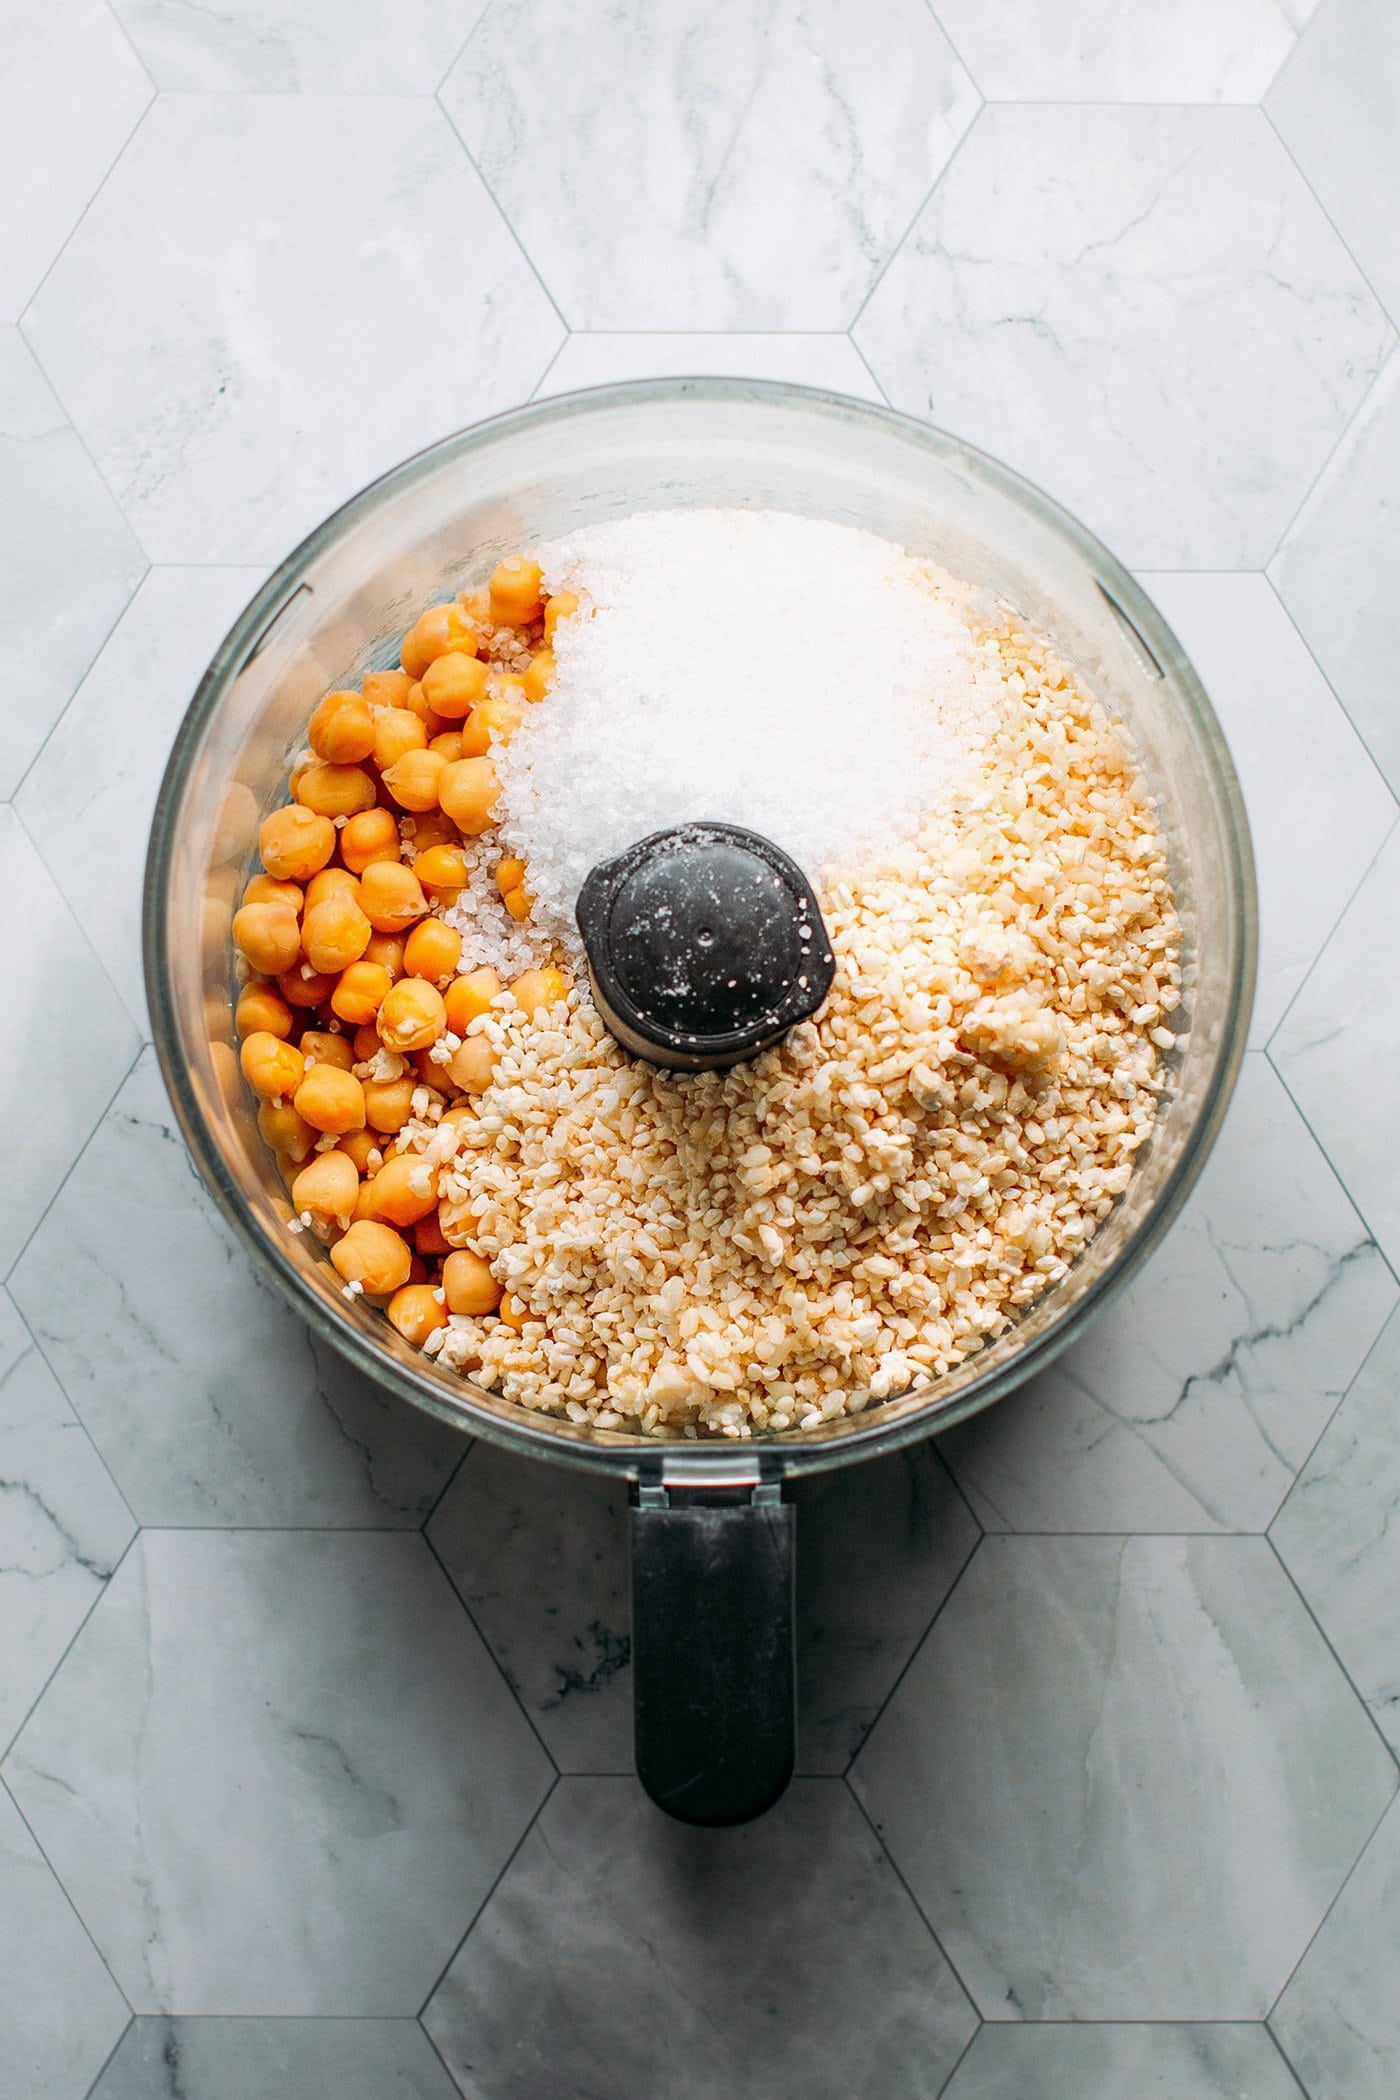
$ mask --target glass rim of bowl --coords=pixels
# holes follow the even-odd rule
[[[578,389],[501,412],[434,441],[369,482],[321,521],[267,577],[214,651],[177,732],[156,799],[144,878],[142,925],[144,974],[157,1062],[185,1143],[219,1209],[312,1331],[372,1380],[437,1419],[523,1455],[634,1478],[652,1475],[721,1483],[831,1468],[922,1440],[974,1415],[1042,1371],[1133,1279],[1179,1215],[1219,1133],[1246,1050],[1257,962],[1258,914],[1253,855],[1244,800],[1223,731],[1192,664],[1156,606],[1096,534],[1031,480],[967,441],[887,406],[792,382],[706,375],[630,380]],[[303,587],[307,569],[360,522],[416,484],[512,435],[621,408],[657,406],[678,400],[803,409],[842,423],[879,427],[1038,517],[1083,560],[1135,651],[1170,669],[1225,819],[1229,985],[1224,1024],[1198,1112],[1153,1203],[1114,1259],[1005,1362],[979,1372],[975,1353],[953,1372],[812,1428],[757,1432],[745,1438],[658,1439],[639,1432],[599,1429],[529,1410],[433,1365],[386,1328],[383,1342],[331,1308],[308,1287],[284,1246],[263,1229],[204,1116],[181,1046],[170,975],[171,864],[182,800],[196,754],[228,686],[250,660]],[[1004,1332],[1013,1336],[1035,1304]]]

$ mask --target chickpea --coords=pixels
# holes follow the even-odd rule
[[[503,560],[492,574],[489,584],[489,601],[492,618],[497,624],[518,627],[526,627],[541,616],[541,595],[542,573],[538,564],[526,556],[516,555]]]
[[[372,1220],[356,1220],[330,1250],[331,1263],[346,1282],[359,1282],[366,1293],[375,1296],[389,1295],[407,1282],[411,1267],[410,1251],[401,1236],[387,1225]]]
[[[486,696],[488,689],[488,666],[473,655],[451,650],[429,665],[423,675],[422,688],[429,705],[438,716],[449,721],[460,721]]]
[[[289,905],[279,902],[244,904],[233,916],[232,937],[239,950],[259,973],[276,977],[290,967],[300,953],[301,937],[296,915]]]
[[[397,804],[410,812],[425,812],[437,806],[439,781],[448,761],[443,754],[427,748],[410,750],[382,772],[383,785]]]
[[[552,686],[555,674],[555,659],[551,649],[545,648],[535,653],[527,667],[522,680],[527,698],[533,702],[542,701]]]
[[[440,1228],[450,1247],[458,1249],[467,1247],[469,1241],[476,1237],[480,1224],[479,1219],[473,1214],[469,1213],[450,1223],[444,1214],[444,1207],[440,1202],[438,1215]]]
[[[351,1072],[318,1062],[306,1071],[293,1097],[298,1112],[319,1132],[339,1134],[365,1127],[366,1109],[363,1087]]]
[[[414,1247],[417,1254],[428,1259],[444,1255],[450,1251],[449,1243],[442,1231],[436,1205],[432,1212],[416,1221],[414,1228]]]
[[[425,748],[428,741],[428,729],[420,716],[406,708],[396,708],[383,713],[376,720],[373,759],[382,772],[392,765],[408,751]]]
[[[423,614],[405,638],[401,653],[401,665],[411,679],[421,679],[428,666],[440,656],[452,650],[474,656],[477,648],[476,629],[457,604],[442,604]]]
[[[362,957],[373,930],[368,918],[354,897],[338,892],[308,908],[302,927],[301,944],[307,960],[317,972],[337,975]]]
[[[519,1300],[507,1292],[501,1299],[498,1311],[502,1323],[518,1333],[522,1332],[526,1321],[530,1317],[527,1307]]]
[[[448,1028],[456,1034],[465,1036],[471,1022],[489,1009],[492,1001],[502,991],[501,980],[493,968],[482,967],[457,977],[447,990],[445,1000]]]
[[[546,641],[552,643],[559,620],[572,617],[578,611],[579,599],[573,591],[563,591],[549,598],[544,607],[544,629]]]
[[[335,1220],[347,1226],[352,1216],[360,1184],[360,1177],[352,1160],[338,1148],[315,1155],[300,1171],[292,1183],[291,1200],[297,1214],[307,1213],[324,1221]]]
[[[329,818],[340,816],[348,817],[374,807],[376,800],[375,784],[369,773],[359,766],[318,764],[306,768],[299,774],[294,792],[297,803]]]
[[[303,963],[282,974],[277,981],[280,992],[290,1006],[300,1009],[318,1008],[328,1003],[337,981],[334,975],[317,973],[309,963]]]
[[[506,856],[498,863],[495,873],[495,879],[500,894],[503,898],[520,885],[526,873],[526,862],[517,856]]]
[[[359,1174],[363,1176],[377,1171],[382,1162],[378,1133],[367,1127],[362,1130],[341,1134],[335,1149],[344,1154],[351,1160]]]
[[[428,749],[441,754],[445,761],[452,762],[462,757],[462,737],[460,731],[445,731],[430,738]]]
[[[445,718],[434,712],[428,701],[423,685],[415,681],[411,686],[402,704],[405,711],[416,715],[423,725],[426,737],[430,740],[450,726]]]
[[[483,627],[492,623],[489,591],[482,589],[471,589],[458,592],[457,603],[462,612],[478,631]]]
[[[393,979],[403,974],[404,939],[396,935],[375,931],[366,949],[364,959],[378,964],[387,970]]]
[[[405,670],[396,669],[366,674],[362,680],[362,695],[369,706],[402,707],[414,681]]]
[[[418,977],[404,977],[392,988],[378,1011],[377,1025],[381,1041],[388,1048],[399,1053],[429,1048],[444,1031],[446,1024],[445,1002],[435,986]]]
[[[376,1028],[372,1022],[358,1026],[353,1042],[356,1063],[365,1063],[375,1059],[381,1047]]]
[[[240,1037],[259,1030],[284,1040],[290,1034],[293,1020],[292,1011],[273,986],[263,983],[250,983],[241,991],[235,1013],[235,1026]]]
[[[265,874],[259,874],[250,879],[244,890],[242,901],[244,905],[256,903],[284,903],[300,916],[304,900],[301,885],[290,881],[278,881]]]
[[[467,885],[468,865],[460,846],[442,844],[428,847],[417,854],[412,864],[412,871],[425,891],[430,891],[437,895],[454,895]]]
[[[502,1292],[488,1264],[480,1255],[468,1250],[458,1250],[448,1254],[443,1264],[442,1283],[448,1310],[454,1314],[482,1317],[495,1311],[502,1300]]]
[[[295,802],[269,813],[258,829],[259,852],[267,873],[278,880],[306,880],[329,862],[335,850],[337,833],[329,817]]]
[[[318,759],[334,765],[357,764],[371,754],[374,741],[374,727],[368,703],[354,691],[337,691],[327,695],[312,715],[306,739]]]
[[[375,861],[399,860],[400,842],[397,821],[392,810],[377,807],[351,816],[340,834],[340,851],[347,870],[358,876]]]
[[[289,1099],[275,1100],[262,1099],[257,1112],[258,1127],[265,1143],[282,1158],[299,1165],[311,1152],[318,1134],[297,1112]]]
[[[513,982],[511,989],[517,1006],[528,1015],[532,1016],[557,1004],[567,996],[567,983],[562,973],[557,968],[547,967],[542,969],[528,970]]]
[[[395,1292],[386,1309],[388,1320],[412,1346],[421,1348],[433,1332],[446,1324],[447,1314],[439,1304],[433,1287],[425,1282],[411,1282]]]
[[[483,1091],[492,1083],[495,1052],[484,1036],[468,1037],[452,1055],[447,1070],[455,1086],[465,1093],[475,1094]]]
[[[240,1051],[240,1066],[250,1086],[263,1100],[276,1101],[293,1095],[301,1083],[304,1070],[304,1059],[300,1050],[266,1031],[254,1031],[244,1038]]]
[[[412,1096],[417,1083],[413,1078],[404,1077],[396,1080],[364,1082],[366,1120],[369,1127],[385,1135],[394,1135],[405,1126],[412,1116]]]
[[[308,1029],[303,1032],[299,1046],[308,1062],[325,1063],[349,1072],[355,1060],[352,1045],[344,1036],[326,1030]]]
[[[426,812],[416,813],[413,818],[412,850],[416,854],[438,844],[461,846],[461,834],[455,823],[439,806]]]
[[[336,1017],[357,1028],[374,1020],[379,1008],[393,981],[389,971],[379,964],[361,959],[351,963],[342,973],[331,999],[331,1008]]]
[[[410,869],[401,863],[384,861],[371,864],[361,876],[361,907],[376,933],[403,933],[427,912],[427,900],[416,877]]]
[[[376,1175],[372,1175],[363,1182],[358,1191],[352,1215],[352,1222],[359,1220],[373,1220],[377,1218],[373,1190],[373,1185]]]
[[[535,899],[521,884],[507,894],[503,900],[507,911],[513,919],[522,922],[530,918]]]
[[[419,922],[410,934],[405,945],[404,962],[406,973],[413,978],[423,978],[441,990],[453,976],[462,953],[462,935],[436,918],[428,917]]]
[[[374,1181],[374,1215],[397,1226],[406,1227],[436,1212],[438,1200],[438,1171],[410,1153],[395,1153],[386,1158]]]
[[[491,759],[473,756],[445,766],[439,784],[439,800],[442,808],[456,823],[464,835],[474,836],[486,831],[491,821],[490,813],[500,794],[501,783]]]
[[[507,742],[523,718],[520,710],[504,694],[490,694],[476,707],[461,731],[462,751],[464,757],[483,757],[489,753],[493,733],[502,743]]]
[[[358,899],[358,882],[356,877],[348,868],[332,865],[319,872],[306,886],[304,901],[306,907],[314,906],[330,895],[340,891]]]

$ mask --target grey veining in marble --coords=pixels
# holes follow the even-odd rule
[[[139,120],[153,93],[150,81],[102,0],[44,0],[42,7],[11,2],[0,17],[0,194],[7,202],[0,246],[0,322],[17,319]]]
[[[632,1699],[626,1494],[623,1485],[528,1461],[477,1442],[432,1518],[427,1533],[507,1677],[563,1772],[630,1772],[632,1761]],[[978,1529],[930,1445],[796,1483],[793,1495],[798,1511],[798,1770],[805,1773],[842,1773],[975,1545]]]
[[[113,0],[114,10],[157,86],[165,90],[299,92],[430,96],[482,12],[487,0],[341,0],[332,8],[322,0],[220,0],[217,6],[200,5],[198,0]]]
[[[441,99],[571,327],[582,329],[837,329],[846,327],[978,108],[977,93],[929,10],[914,0],[870,0],[857,12],[839,0],[717,9],[700,0],[673,0],[663,10],[632,0],[606,10],[582,11],[562,0],[494,0],[445,82]]]
[[[17,1302],[141,1523],[165,1524],[415,1525],[423,1521],[466,1447],[460,1433],[390,1399],[311,1335],[247,1258],[196,1179],[149,1050],[114,1103],[13,1275]]]
[[[1400,18],[1389,0],[1323,0],[1266,100],[1267,110],[1334,223],[1394,318],[1400,324],[1400,227],[1395,206],[1400,187],[1400,138],[1394,114],[1400,106]]]
[[[994,106],[986,108],[859,318],[854,337],[893,402],[973,440],[1030,475],[1083,517],[1135,567],[1254,567],[1266,560],[1390,347],[1394,332],[1262,114],[1250,109]]]
[[[1243,2025],[1074,2023],[1039,2025],[1001,2023],[984,2025],[945,2091],[943,2100],[1300,2100],[1301,2090],[1264,2026]]]
[[[571,333],[535,391],[538,398],[576,388],[647,377],[710,375],[771,379],[816,387],[882,402],[884,397],[847,333],[773,334],[751,333],[593,333]]]
[[[1314,1452],[1271,1529],[1273,1541],[1350,1676],[1393,1747],[1400,1751],[1400,1530],[1394,1519],[1400,1500],[1400,1441],[1397,1437],[1397,1405],[1400,1401],[1400,1316],[1393,1316]]]
[[[135,2018],[93,2092],[93,2100],[457,2100],[455,2087],[416,2019],[362,2019],[179,2018],[146,2016]]]
[[[81,2100],[129,2020],[126,2004],[8,1794],[0,1786],[0,2090],[13,2100]]]
[[[1396,801],[1269,583],[1261,574],[1175,574],[1142,576],[1141,580],[1177,633],[1199,674],[1225,731],[1247,803],[1259,896],[1261,954],[1250,1040],[1262,1045],[1271,1034],[1397,817]]]
[[[7,1756],[3,1775],[137,2012],[413,2015],[544,1796],[553,1773],[422,1538],[383,1532],[208,1532],[143,1531]]]
[[[149,571],[14,798],[27,829],[140,1028],[147,1025],[140,947],[141,888],[151,819],[170,744],[214,649],[262,578],[257,569],[168,567]]]
[[[1292,1095],[1318,1137],[1381,1248],[1393,1264],[1400,1262],[1400,1180],[1394,1165],[1400,1157],[1400,1087],[1395,1078],[1395,1049],[1400,1037],[1400,979],[1393,962],[1400,933],[1400,831],[1392,831],[1276,1033],[1270,1053]]]
[[[1400,620],[1391,580],[1400,568],[1400,507],[1394,494],[1400,482],[1400,356],[1390,358],[1287,534],[1269,570],[1281,595],[1375,759],[1395,789],[1400,789]]]
[[[1392,2100],[1400,2085],[1400,1996],[1395,1989],[1395,1949],[1400,1937],[1400,1813],[1393,1807],[1384,1818],[1275,2008],[1270,2022],[1313,2100]]]
[[[25,320],[28,339],[152,559],[241,563],[279,560],[300,536],[366,481],[425,444],[528,393],[563,336],[558,320],[437,105],[425,97],[163,95],[69,244]],[[102,357],[92,356],[93,330],[101,327]]]
[[[145,564],[141,550],[16,329],[0,327],[0,577],[0,649],[9,683],[0,718],[0,795],[12,793],[140,580]]]
[[[767,1818],[738,1830],[704,1832],[665,1821],[630,1779],[561,1779],[424,2013],[425,2024],[468,2100],[616,2100],[619,2094],[665,2093],[667,2100],[709,2100],[716,2094],[754,2093],[768,2100],[935,2100],[976,2023],[965,1996],[841,1782],[800,1779]]]
[[[1395,1789],[1396,1769],[1265,1541],[1257,1538],[990,1538],[985,1539],[853,1767],[853,1782],[922,1910],[987,2019],[1258,2019],[1269,2009]]]
[[[0,1290],[0,1751],[12,1737],[136,1532],[132,1516],[6,1294]]]
[[[1274,0],[1176,0],[1168,7],[1155,0],[1061,0],[1054,7],[1037,0],[937,0],[937,13],[983,94],[998,101],[1057,102],[1246,102],[1265,92],[1294,43],[1289,23]]]
[[[1250,1053],[1221,1138],[1185,1211],[1140,1278],[1052,1366],[1016,1394],[944,1437],[942,1447],[982,1522],[991,1529],[1072,1532],[1261,1530],[1266,1527],[1397,1300],[1394,1279],[1265,1057]]]
[[[7,1135],[5,1203],[0,1208],[0,1274],[10,1268],[52,1200],[83,1141],[97,1123],[138,1052],[141,1038],[11,807],[0,807],[0,893],[8,900],[5,1003],[14,1022],[0,1076],[0,1127]]]

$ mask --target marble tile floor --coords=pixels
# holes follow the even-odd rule
[[[769,0],[750,6],[586,0],[8,0],[0,22],[0,895],[9,899],[0,1266],[0,2094],[7,2100],[650,2100],[1394,2100],[1400,2089],[1400,1177],[1400,682],[1399,12],[1382,0]],[[1124,1300],[1035,1384],[949,1437],[800,1487],[799,1778],[776,1811],[742,1832],[697,1834],[663,1822],[632,1779],[623,1496],[404,1416],[308,1336],[247,1266],[189,1168],[150,1054],[137,930],[144,841],[168,744],[205,661],[270,564],[365,479],[444,432],[529,398],[612,379],[690,371],[784,378],[888,403],[984,444],[1079,511],[1139,573],[1199,668],[1233,746],[1254,830],[1262,906],[1261,976],[1247,1065],[1219,1148],[1181,1220]]]

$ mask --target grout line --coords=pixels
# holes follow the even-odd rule
[[[415,2017],[421,2025],[424,2015],[462,1951],[465,1944],[539,1819],[561,1781],[557,1773],[474,1913],[461,1937],[427,1993]],[[432,2037],[425,2026],[424,2031],[431,2043]]]
[[[1363,733],[1351,715],[1347,705],[1293,614],[1281,591],[1266,569],[1259,572],[1304,651],[1324,683],[1393,803],[1400,807],[1400,798]]]
[[[103,1452],[97,1444],[88,1425],[79,1414],[66,1387],[42,1347],[37,1336],[6,1284],[0,1283],[0,1295],[13,1311],[40,1363],[53,1380],[64,1403],[91,1450],[93,1456],[108,1479],[114,1493],[121,1502],[137,1532],[142,1528],[134,1510],[112,1471]],[[103,1591],[127,1549],[124,1549],[108,1576],[102,1579]],[[8,1745],[0,1744],[0,1760],[5,1755]]]
[[[1261,115],[1277,139],[1290,164],[1309,193],[1328,227],[1347,256],[1373,299],[1379,312],[1394,333],[1398,328],[1386,302],[1380,295],[1330,211],[1319,196],[1309,176],[1298,159],[1268,107],[1265,98],[1260,98],[1258,105]],[[1267,92],[1272,93],[1276,80]]]
[[[504,1686],[548,1761],[557,1781],[560,1774],[560,1767],[526,1707],[520,1694],[510,1680],[495,1650],[486,1637],[432,1540],[423,1529],[419,1534],[447,1582],[454,1598],[477,1636]]]
[[[979,2007],[890,1851],[868,1811],[847,1776],[840,1780],[879,1849],[924,1925],[980,2026],[984,2019]]]
[[[869,359],[856,341],[852,333],[848,329],[845,333],[854,353],[872,380],[881,398],[892,410],[895,406],[890,395],[871,364]]]
[[[440,93],[435,93],[432,98],[458,147],[479,181],[497,213],[503,226],[552,309],[567,338],[570,325],[522,239],[467,144],[463,135],[440,98]],[[559,353],[557,349],[549,363],[554,363]]]
[[[1260,566],[1265,575],[1283,555],[1290,537],[1300,522],[1346,440],[1366,410],[1374,393],[1400,352],[1394,344],[1385,355],[1353,411],[1347,418],[1278,537],[1276,542]]]
[[[1371,1845],[1394,1804],[1396,1796],[1392,1795],[1366,1837],[1355,1860],[1307,1941],[1265,2016],[1264,2023],[1267,2028],[1277,2012],[1284,1996],[1303,1965],[1321,1933],[1349,1886],[1352,1879],[1368,1853]],[[1269,2026],[1271,2037],[1277,2042],[1277,2038]]]
[[[134,1030],[141,1039],[142,1047],[151,1039],[145,1026],[132,1015],[126,999],[115,982],[94,945],[88,931],[73,904],[68,897],[40,847],[37,837],[26,821],[24,812],[13,799],[8,805],[23,836],[50,880],[64,910],[72,922],[95,966],[124,1015],[129,1019]],[[71,697],[68,706],[72,704]]]
[[[971,137],[980,124],[987,104],[984,99],[974,114],[895,244],[876,274],[856,310],[846,325],[846,331],[855,342],[855,330],[897,256],[901,253],[918,223]]]
[[[532,403],[540,398],[541,391],[557,365],[572,336],[572,331],[564,339],[554,353],[528,398]]]
[[[478,1439],[468,1433],[466,1437],[465,1447],[454,1464],[448,1477],[433,1503],[417,1528],[426,1536],[428,1527],[436,1517],[438,1512],[465,1465]]]
[[[1266,2018],[1262,2024],[1264,2032],[1282,2060],[1288,2072],[1296,2083],[1301,2100],[1312,2100],[1309,2092],[1304,2084],[1301,2076],[1277,2035]]]
[[[1319,946],[1273,1029],[1260,1047],[1273,1064],[1273,1047],[1340,927],[1368,881],[1396,831],[1396,820],[1393,820],[1341,907],[1325,938]]]
[[[68,1166],[40,1215],[36,1220],[14,1260],[1,1279],[13,1298],[14,1294],[12,1286],[17,1270],[71,1177],[88,1150],[119,1095],[132,1076],[148,1046],[147,1040],[143,1039],[129,1065],[123,1072],[117,1083],[98,1114],[86,1139]],[[127,1012],[125,1004],[112,986],[113,994],[117,997],[124,1017]],[[47,1352],[43,1348],[43,1343],[37,1343],[48,1362]],[[64,898],[65,909],[71,914],[71,909]],[[110,981],[103,970],[104,981],[110,985]],[[67,1389],[59,1378],[66,1395]],[[25,834],[27,840],[29,835],[26,827]],[[16,1297],[15,1302],[19,1306],[19,1301]]]
[[[133,40],[124,21],[114,7],[103,0],[104,10],[130,50],[135,61],[147,79],[152,91],[152,99],[161,91],[159,85]]]
[[[917,1641],[881,1703],[878,1710],[864,1730],[860,1743],[849,1759],[841,1776],[848,1785],[857,1760],[870,1743],[875,1731],[899,1688],[921,1652],[982,1547],[987,1535],[979,1526],[979,1535],[927,1625]]]
[[[144,106],[37,284],[15,317],[14,326],[22,331],[22,325],[51,276],[133,141],[159,100],[159,93],[142,63],[138,60],[151,88],[150,98]],[[58,391],[33,345],[25,333],[26,344],[56,395]]]
[[[136,2016],[133,2014],[127,2022],[85,2093],[84,2100],[92,2100],[126,2037],[134,2025]]]
[[[1293,1094],[1286,1077],[1267,1047],[1263,1053],[1304,1127],[1312,1138],[1348,1203],[1364,1228],[1367,1241],[1396,1284],[1400,1288],[1400,1271],[1383,1246],[1316,1130]]]
[[[1263,1536],[1268,1547],[1284,1574],[1332,1659],[1357,1701],[1383,1750],[1396,1781],[1396,1786],[1372,1829],[1371,1836],[1400,1788],[1400,1754],[1392,1747],[1379,1727],[1369,1703],[1361,1693],[1317,1617],[1310,1603],[1270,1534],[1266,1532]]]
[[[83,1631],[97,1606],[105,1596],[111,1583],[142,1535],[142,1527],[138,1526],[107,1577],[103,1581],[87,1610],[46,1677],[43,1684],[10,1737],[0,1749],[0,1767],[13,1752],[19,1739]],[[4,1771],[0,1768],[0,1784],[4,1783]]]
[[[949,2073],[948,2077],[940,2087],[935,2100],[942,2100],[950,2091],[954,2080],[986,2023],[979,2015],[978,2025],[968,2040]]]
[[[68,1888],[4,1776],[0,1772],[0,1789],[10,1801],[24,1825],[70,1910],[110,1979],[122,2002],[131,2010],[130,2003],[105,1956],[77,1906]]]
[[[465,56],[468,47],[481,27],[490,6],[490,0],[480,0],[477,14],[465,36],[456,50],[450,62],[431,92],[432,99],[438,100],[442,90]]]
[[[943,36],[958,63],[963,69],[975,90],[984,102],[990,99],[984,92],[965,56],[949,31],[934,0],[925,0],[928,12]]]

